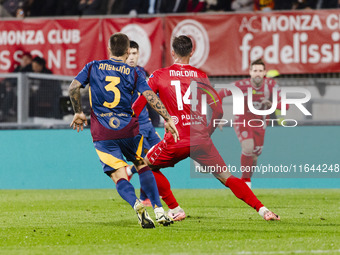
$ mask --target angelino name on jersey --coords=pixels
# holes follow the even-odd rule
[[[115,67],[114,65],[106,64],[106,63],[104,64],[100,63],[98,69],[101,70],[111,70],[123,73],[127,75],[129,75],[130,71],[130,68],[127,68],[123,65],[117,66]]]
[[[197,71],[189,70],[181,71],[169,70],[169,72],[170,76],[183,77],[198,77]]]

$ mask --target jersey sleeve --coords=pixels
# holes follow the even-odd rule
[[[158,92],[158,82],[157,82],[155,77],[154,74],[151,74],[148,80],[148,84],[151,89],[157,94]]]
[[[87,63],[85,66],[78,74],[75,78],[76,80],[80,82],[82,87],[84,88],[89,82],[90,78],[90,74],[92,67],[92,65],[96,62],[94,61]]]
[[[136,101],[134,103],[132,107],[133,110],[136,116],[139,117],[140,114],[144,108],[146,106],[147,102],[146,98],[142,95],[140,95]],[[158,89],[157,84],[155,81],[155,78],[153,74],[151,74],[147,83],[149,90],[153,90],[156,94],[158,93]]]
[[[151,89],[146,81],[145,76],[139,69],[140,68],[137,68],[135,69],[136,73],[135,75],[137,75],[137,83],[136,85],[137,91],[141,93],[141,95],[144,91],[151,90]]]

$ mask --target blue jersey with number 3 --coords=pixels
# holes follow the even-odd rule
[[[144,76],[139,69],[131,67],[119,60],[112,58],[108,60],[94,61],[87,64],[74,79],[78,80],[84,88],[90,82],[90,101],[92,109],[91,117],[93,116],[106,129],[118,131],[128,126],[132,119],[133,112],[131,108],[133,95],[138,92],[142,93],[150,88],[145,80]],[[91,133],[92,131],[92,123],[91,124]],[[92,117],[91,122],[93,122]]]

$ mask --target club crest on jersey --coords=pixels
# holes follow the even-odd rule
[[[120,122],[118,118],[117,117],[113,117],[109,120],[109,124],[112,128],[116,129],[120,126]]]
[[[173,120],[175,125],[178,124],[179,120],[177,116],[171,116],[172,120]]]

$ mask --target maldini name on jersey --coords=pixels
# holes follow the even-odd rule
[[[185,71],[181,70],[178,71],[174,70],[169,70],[169,74],[170,76],[181,77],[198,77],[198,75],[196,71],[188,70],[183,70]]]

